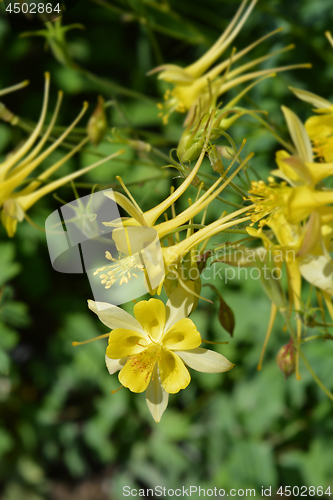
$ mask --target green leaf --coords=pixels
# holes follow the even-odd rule
[[[0,243],[0,287],[11,279],[19,273],[22,267],[17,263],[13,262],[15,253],[15,246],[12,242]]]
[[[218,314],[218,318],[221,325],[232,337],[235,325],[235,316],[232,310],[225,301],[222,296],[219,290],[215,286],[210,284],[207,284],[202,286],[208,286],[214,291],[217,296],[220,303]]]

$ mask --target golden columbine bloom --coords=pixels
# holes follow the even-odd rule
[[[166,305],[160,300],[152,298],[147,301],[141,301],[134,305],[134,317],[116,306],[110,304],[88,301],[89,308],[98,315],[99,319],[111,329],[108,346],[106,352],[106,365],[111,375],[120,370],[119,379],[122,386],[129,388],[132,392],[139,393],[146,391],[146,399],[148,407],[155,421],[159,422],[163,413],[167,407],[169,394],[175,394],[189,385],[191,378],[188,367],[204,373],[221,373],[231,369],[235,366],[226,358],[220,354],[210,350],[199,347],[202,341],[201,337],[194,324],[188,317],[193,305],[193,300],[180,286],[171,295]]]
[[[295,114],[287,108],[282,108],[294,145],[293,154],[283,151],[277,151],[276,160],[279,168],[270,173],[285,180],[279,184],[270,176],[268,185],[262,181],[252,183],[250,191],[250,199],[254,205],[251,225],[259,220],[259,229],[247,228],[248,234],[262,239],[266,250],[279,251],[283,255],[287,270],[290,302],[298,312],[301,308],[301,277],[305,279],[322,292],[330,311],[332,307],[329,295],[333,296],[333,265],[330,253],[333,235],[333,190],[317,184],[333,174],[333,163],[315,163],[311,142],[306,128]],[[294,93],[304,100],[314,99],[314,95],[294,88]],[[269,330],[271,330],[277,307],[273,304]],[[299,342],[301,337],[301,320],[297,318],[297,335]],[[269,226],[276,241],[272,240],[272,234],[263,232],[263,226]],[[298,378],[298,353],[296,359],[296,374]],[[318,103],[321,98],[315,96]]]
[[[277,151],[276,158],[279,169],[272,171],[273,175],[282,178],[285,182],[278,184],[270,176],[268,186],[262,181],[252,183],[250,200],[255,204],[252,222],[260,220],[259,224],[261,228],[265,225],[269,226],[277,239],[280,250],[294,250],[295,256],[293,263],[308,281],[333,295],[332,273],[327,273],[330,260],[329,252],[333,228],[333,189],[317,187],[318,183],[333,174],[333,163],[315,163],[310,139],[304,126],[295,114],[287,108],[282,107],[295,148],[295,154],[292,155],[285,151]],[[264,237],[261,229],[248,228],[249,234]],[[309,272],[309,266],[316,270],[317,276]],[[321,273],[318,273],[319,260],[322,264]],[[266,240],[267,246],[270,240]],[[323,279],[325,274],[327,279]]]
[[[56,171],[88,142],[88,137],[83,140],[49,168],[48,168],[35,179],[28,178],[42,162],[61,144],[74,128],[87,109],[88,104],[84,103],[83,109],[78,116],[59,138],[43,151],[42,150],[50,136],[57,119],[63,94],[59,92],[58,99],[53,116],[45,132],[42,133],[48,106],[50,79],[50,75],[46,72],[44,99],[40,118],[34,130],[26,141],[0,164],[0,199],[1,221],[7,231],[9,237],[13,237],[16,231],[17,223],[24,219],[29,208],[45,195],[121,153],[121,151],[92,165],[72,174],[65,176],[47,184],[48,177]],[[2,94],[21,88],[25,83],[3,90]],[[7,109],[5,116],[6,121],[14,123]]]
[[[201,104],[202,111],[206,112],[209,105],[210,96],[220,96],[241,83],[256,79],[274,72],[280,72],[289,69],[311,67],[307,64],[302,64],[250,72],[248,70],[270,58],[295,46],[291,45],[231,70],[233,64],[265,40],[281,30],[277,29],[263,37],[239,52],[234,49],[225,60],[209,69],[233,42],[245,23],[258,0],[252,0],[246,11],[243,13],[248,0],[244,0],[226,30],[208,51],[194,63],[184,68],[171,64],[165,64],[154,69],[149,74],[160,72],[158,78],[166,81],[174,85],[173,89],[166,92],[163,104],[158,104],[165,124],[168,120],[169,115],[174,111],[183,112],[190,110],[189,119],[191,119],[195,105]],[[223,76],[219,76],[224,71]]]

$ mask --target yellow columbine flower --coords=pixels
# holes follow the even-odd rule
[[[220,354],[210,350],[199,347],[202,341],[201,337],[194,324],[188,317],[193,305],[191,298],[182,288],[178,288],[171,294],[166,306],[161,300],[153,299],[138,302],[134,307],[134,317],[114,305],[88,300],[89,308],[98,315],[99,319],[112,330],[109,336],[109,342],[106,352],[106,365],[111,375],[120,370],[119,379],[121,384],[137,394],[146,391],[146,399],[148,407],[155,421],[159,422],[167,406],[169,393],[174,394],[185,388],[189,385],[191,377],[187,366],[201,372],[212,373],[220,373],[232,369],[234,365],[226,358]]]
[[[190,110],[189,121],[193,115],[194,107],[200,103],[202,112],[207,112],[211,95],[218,97],[240,84],[271,73],[284,71],[292,68],[311,67],[305,64],[289,66],[250,72],[248,70],[266,60],[280,53],[292,49],[293,45],[284,48],[250,62],[231,70],[230,66],[266,39],[277,33],[280,29],[271,32],[239,52],[233,50],[229,58],[209,69],[232,43],[245,23],[255,5],[258,0],[252,0],[248,8],[241,17],[248,0],[244,0],[226,30],[208,51],[194,63],[184,68],[170,64],[165,64],[154,69],[149,74],[160,72],[158,78],[173,84],[174,88],[167,91],[164,97],[165,103],[159,105],[165,124],[173,111],[184,112]],[[220,76],[224,70],[224,75]]]
[[[329,206],[333,203],[333,189],[316,189],[316,185],[333,174],[333,163],[314,162],[314,157],[310,138],[305,127],[296,115],[289,108],[281,106],[286,120],[290,134],[293,140],[295,151],[293,155],[283,150],[277,152],[276,159],[279,169],[272,171],[272,174],[283,179],[289,183],[291,187],[283,183],[279,186],[272,181],[270,186],[274,185],[272,193],[268,197],[268,192],[264,195],[266,199],[265,203],[271,206],[270,212],[280,206],[284,208],[286,219],[292,224],[297,224],[307,219],[313,211],[327,215],[332,213],[333,208]],[[320,102],[320,97],[308,92],[292,89],[299,98],[314,102]],[[265,190],[265,185],[262,181],[254,184],[256,190],[260,185]],[[277,201],[277,193],[283,193],[283,200]],[[256,210],[262,211],[257,199]]]
[[[42,131],[47,111],[49,94],[50,74],[45,73],[45,90],[42,111],[38,122],[33,132],[23,145],[9,156],[0,166],[0,199],[1,221],[7,231],[9,237],[13,237],[16,231],[17,223],[25,219],[27,210],[41,198],[57,188],[94,168],[115,156],[112,155],[88,167],[47,184],[48,177],[56,171],[89,141],[88,137],[83,140],[68,153],[38,176],[36,180],[29,180],[30,174],[61,144],[74,128],[87,109],[88,104],[84,103],[83,109],[78,116],[62,135],[51,144],[48,148],[41,152],[51,134],[57,118],[63,94],[59,92],[57,104],[51,122],[42,136]],[[25,81],[23,84],[3,91],[5,93],[25,85]],[[7,121],[13,121],[8,117]]]
[[[266,250],[281,251],[285,262],[288,275],[288,283],[290,302],[299,311],[301,307],[301,281],[302,277],[319,289],[323,291],[326,301],[330,303],[328,294],[333,295],[333,267],[331,257],[329,253],[331,245],[333,228],[333,189],[315,189],[318,183],[333,174],[333,163],[315,163],[310,139],[306,129],[297,116],[289,108],[282,107],[294,145],[293,154],[279,150],[275,158],[280,169],[270,172],[288,182],[277,184],[271,176],[267,185],[262,181],[252,183],[250,200],[255,204],[252,223],[259,221],[259,230],[250,227],[246,229],[251,236],[262,238]],[[304,100],[315,99],[317,103],[321,98],[297,89],[293,89],[296,94]],[[266,225],[272,230],[277,242],[273,241],[261,229]],[[268,335],[269,335],[277,309],[273,303]],[[301,336],[301,320],[297,318],[297,337],[300,342]],[[296,359],[296,374],[299,379],[298,366],[298,353]]]

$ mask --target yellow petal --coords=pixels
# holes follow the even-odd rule
[[[209,373],[219,373],[228,371],[232,369],[235,365],[229,361],[226,357],[216,352],[206,349],[200,347],[190,351],[176,352],[186,364],[190,367],[200,372]]]
[[[194,81],[194,77],[182,68],[178,66],[170,64],[158,67],[148,73],[150,74],[159,71],[164,70],[159,74],[158,78],[175,84],[188,85]]]
[[[121,384],[126,387],[130,390],[135,393],[140,393],[145,391],[149,385],[156,361],[154,361],[147,371],[138,366],[136,358],[132,357],[133,358],[129,358],[126,364],[120,372],[118,377]],[[139,356],[144,357],[146,353],[142,352]]]
[[[307,184],[312,185],[316,183],[312,178],[311,171],[308,167],[311,163],[303,161],[300,157],[295,156],[291,156],[283,161],[294,173],[293,177],[294,181],[289,183],[295,186]]]
[[[114,230],[112,234],[112,238],[116,244],[118,251],[126,255],[132,255],[139,252],[143,251],[147,247],[158,240],[158,234],[156,230],[150,227],[144,226],[139,226],[135,227],[128,227],[118,228]],[[110,226],[113,223],[109,223]]]
[[[167,406],[168,402],[169,394],[163,390],[159,374],[158,366],[156,363],[155,365],[151,379],[146,391],[146,399],[147,405],[151,414],[155,421],[155,422],[159,422]]]
[[[332,162],[333,160],[333,135],[331,135],[331,136],[328,137],[322,140],[317,142],[314,148],[314,151],[318,156],[323,158],[325,162]],[[333,134],[333,131],[332,129],[332,134]]]
[[[197,347],[201,344],[201,338],[200,334],[197,330],[195,324],[188,318],[184,318],[179,321],[173,325],[171,327],[163,336],[160,342],[166,347],[173,350],[182,350],[193,349]]]
[[[135,317],[139,322],[146,333],[152,340],[157,341],[163,333],[166,319],[166,312],[164,303],[160,300],[156,299],[150,299],[147,301],[141,301],[135,305],[133,310]]]
[[[278,166],[284,175],[283,179],[284,178],[287,178],[288,181],[292,181],[299,182],[300,180],[299,176],[292,167],[287,164],[284,160],[288,159],[291,155],[287,152],[283,150],[279,150],[276,154],[276,158],[275,159]],[[283,177],[279,175],[273,171],[274,175],[281,177]]]
[[[325,99],[313,93],[304,90],[291,87],[288,88],[300,99],[311,104],[316,108],[327,108],[331,107],[331,103]]]
[[[1,222],[5,228],[9,237],[13,237],[15,235],[18,221],[6,213],[7,212],[3,209],[1,212]]]
[[[178,286],[169,296],[166,306],[167,319],[166,320],[165,331],[168,331],[172,325],[176,323],[180,320],[184,318],[188,317],[193,307],[194,301],[194,295],[190,295],[182,286]],[[192,281],[185,281],[187,286],[194,291],[195,286]]]
[[[294,112],[282,105],[282,110],[284,114],[288,127],[289,131],[295,145],[298,155],[303,161],[312,162],[313,158],[312,146],[306,130],[303,124],[300,120]]]
[[[140,352],[149,345],[149,341],[145,335],[132,330],[123,329],[119,328],[114,330],[110,333],[109,342],[106,352],[107,356],[112,359],[120,359],[127,356],[131,356]]]
[[[179,356],[178,356],[171,351],[167,349],[163,349],[161,358],[159,362],[159,369],[161,380],[162,386],[166,392],[174,394],[185,388],[189,385],[191,378],[188,370]]]
[[[131,315],[119,307],[109,303],[93,301],[94,300],[88,300],[88,305],[89,309],[93,311],[99,318],[102,323],[112,330],[116,329],[135,330],[136,332],[143,333],[140,323]]]
[[[332,260],[325,255],[305,255],[300,261],[299,269],[302,275],[307,281],[316,287],[322,289],[328,294],[333,295],[333,264]]]
[[[321,221],[320,216],[317,211],[312,212],[308,221],[305,227],[304,236],[301,247],[297,254],[297,257],[301,257],[313,252],[311,251],[317,246],[320,241],[321,235]]]
[[[333,164],[332,162],[330,163],[306,163],[307,168],[310,173],[313,180],[313,183],[316,184],[322,180],[333,175]],[[333,152],[333,144],[332,146],[332,154]],[[325,156],[326,151],[326,149],[324,154]]]
[[[322,115],[310,117],[306,122],[305,127],[308,134],[312,141],[316,141],[320,139],[324,139],[333,133],[333,111],[329,114]]]
[[[105,355],[105,359],[106,365],[108,370],[111,375],[115,373],[117,371],[121,370],[126,363],[127,362],[127,358],[117,359],[112,359]]]
[[[22,221],[25,217],[25,213],[21,206],[17,200],[13,198],[8,198],[3,204],[3,208],[1,212],[1,222],[5,228],[9,237],[13,237],[15,235],[18,221]]]
[[[305,219],[309,216],[311,212],[319,208],[333,203],[333,190],[322,191],[311,189],[308,185],[293,189],[288,202],[288,220],[292,223],[296,224]]]

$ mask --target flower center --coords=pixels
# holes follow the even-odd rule
[[[127,362],[130,363],[133,368],[133,371],[136,372],[146,373],[145,381],[147,379],[153,370],[156,362],[158,362],[161,358],[161,353],[162,347],[160,344],[154,343],[155,344],[148,347],[148,348],[138,354],[134,355],[129,358]]]
[[[273,217],[277,212],[282,213],[286,213],[286,197],[289,193],[290,188],[288,188],[286,183],[277,184],[273,177],[268,177],[269,183],[268,185],[264,182],[260,180],[259,182],[255,181],[251,182],[251,188],[249,192],[252,196],[249,197],[250,201],[255,204],[254,213],[250,214],[251,216],[252,225],[259,220],[267,216]],[[266,220],[261,220],[259,225],[263,227],[266,223]]]
[[[333,134],[329,134],[325,139],[317,140],[313,141],[313,150],[316,154],[319,160],[319,161],[323,162],[324,161],[329,162],[333,160]]]
[[[93,274],[94,276],[100,273],[101,284],[105,285],[105,289],[109,289],[113,284],[119,280],[119,285],[126,283],[131,280],[132,277],[139,278],[133,271],[144,271],[144,266],[141,262],[138,254],[130,255],[122,259],[120,254],[118,259],[113,258],[110,252],[107,251],[105,255],[107,259],[112,261],[114,264],[97,269]],[[108,273],[104,273],[105,270]]]

